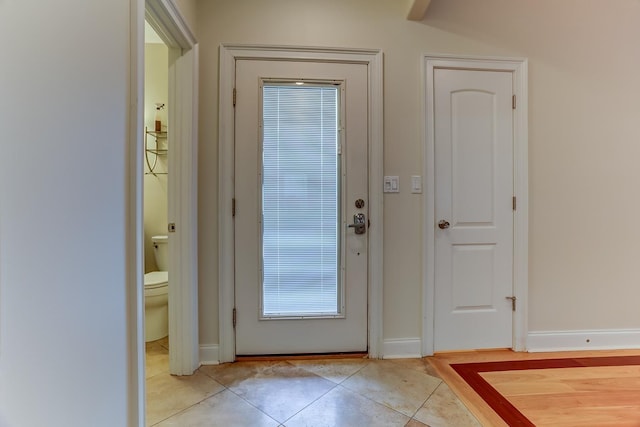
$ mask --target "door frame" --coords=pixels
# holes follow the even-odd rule
[[[517,108],[513,110],[513,137],[514,141],[513,166],[514,194],[517,199],[517,208],[514,212],[513,251],[513,288],[517,301],[517,309],[513,316],[513,350],[518,351],[525,351],[527,347],[528,269],[528,110],[527,59],[436,54],[424,54],[423,59],[423,99],[422,112],[424,120],[423,171],[425,178],[423,249],[422,352],[423,356],[433,355],[434,351],[435,313],[435,233],[435,191],[434,70],[439,68],[469,70],[502,71],[512,72],[513,78],[513,91],[517,100]]]
[[[235,332],[233,322],[233,312],[235,304],[235,289],[234,222],[232,213],[234,193],[234,118],[233,93],[235,85],[235,64],[238,59],[321,61],[367,65],[369,80],[368,118],[369,146],[369,214],[371,221],[369,232],[368,285],[368,332],[369,358],[382,358],[383,234],[383,195],[379,186],[383,181],[383,55],[380,49],[355,49],[308,47],[221,44],[220,49],[219,112],[219,181],[218,206],[219,218],[218,225],[219,265],[219,362],[231,362],[235,360]]]
[[[172,0],[145,0],[145,19],[169,48],[168,98],[168,141],[181,141],[180,145],[169,143],[168,155],[170,175],[168,182],[169,199],[168,222],[176,224],[176,232],[169,233],[169,282],[168,299],[170,344],[169,349],[169,372],[174,375],[191,375],[199,366],[198,305],[197,200],[197,134],[198,90],[198,45],[194,35]],[[191,58],[185,56],[186,62],[179,59],[188,53]]]

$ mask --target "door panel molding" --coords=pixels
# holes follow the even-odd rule
[[[369,96],[368,121],[369,143],[369,212],[371,223],[369,230],[368,305],[368,325],[369,357],[381,358],[382,350],[383,237],[383,200],[381,191],[376,191],[378,183],[383,182],[383,120],[382,51],[373,49],[351,49],[312,47],[270,46],[222,44],[220,49],[219,122],[219,219],[218,223],[219,271],[219,362],[230,362],[235,360],[235,337],[233,324],[234,292],[234,242],[232,206],[234,194],[234,118],[233,95],[235,75],[235,63],[237,59],[304,60],[328,61],[342,63],[358,63],[367,65],[369,79],[368,86]]]
[[[434,70],[439,68],[469,70],[508,71],[513,74],[513,89],[517,102],[513,117],[513,130],[514,150],[513,157],[514,173],[513,177],[514,195],[517,199],[517,208],[514,213],[513,270],[513,282],[514,294],[517,298],[517,309],[513,317],[513,343],[512,348],[516,351],[524,351],[527,347],[528,255],[528,129],[527,58],[511,58],[425,54],[423,58],[423,96],[422,112],[424,119],[423,135],[424,145],[423,171],[425,178],[423,249],[423,297],[422,352],[423,356],[432,355],[434,351],[435,303],[435,229],[436,225],[435,210],[435,149]]]

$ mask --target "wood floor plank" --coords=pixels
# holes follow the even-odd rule
[[[591,391],[606,392],[612,389],[621,390],[630,390],[640,394],[640,366],[623,366],[621,367],[564,368],[521,371],[505,371],[480,373],[481,376],[502,394],[506,396],[536,394],[563,393],[570,393],[576,391]]]

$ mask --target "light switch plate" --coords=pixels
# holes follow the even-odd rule
[[[386,193],[395,193],[399,192],[399,177],[397,176],[385,176],[384,179],[384,184],[383,191]]]
[[[422,193],[422,177],[417,175],[412,175],[411,178],[411,193],[417,194]]]

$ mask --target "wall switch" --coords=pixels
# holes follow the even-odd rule
[[[399,192],[399,177],[397,176],[385,176],[384,179],[384,185],[383,190],[385,193],[394,192]]]
[[[412,175],[411,178],[411,193],[422,193],[422,177],[417,175]]]

